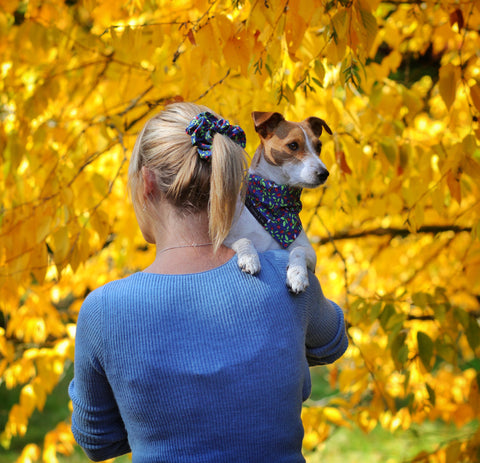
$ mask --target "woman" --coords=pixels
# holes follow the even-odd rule
[[[286,289],[285,278],[288,253],[283,251],[266,252],[260,255],[262,270],[257,277],[239,271],[234,251],[222,245],[231,225],[246,169],[245,136],[240,127],[231,125],[207,108],[186,103],[171,104],[147,123],[136,141],[129,167],[129,179],[135,211],[144,238],[157,248],[155,261],[143,271],[102,286],[88,295],[78,316],[74,378],[69,389],[73,403],[72,430],[77,441],[91,459],[97,461],[132,452],[133,463],[160,462],[304,462],[301,451],[303,429],[300,417],[302,402],[309,396],[311,387],[308,365],[331,363],[342,355],[347,346],[343,316],[339,307],[325,298],[317,279],[310,274],[310,285],[305,293],[294,297]]]

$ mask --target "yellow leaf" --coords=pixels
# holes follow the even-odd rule
[[[343,8],[336,12],[331,21],[336,35],[337,39],[345,37],[347,34],[348,21],[347,20],[347,9]]]
[[[477,148],[477,143],[474,135],[472,134],[468,134],[462,141],[462,146],[465,154],[473,155]]]
[[[414,91],[410,90],[406,88],[402,88],[402,94],[403,100],[409,111],[409,115],[412,116],[416,115],[420,111],[422,110],[423,106],[423,102],[420,96]]]
[[[478,111],[480,111],[480,84],[477,83],[471,87],[470,88],[470,95],[475,106]]]
[[[31,253],[30,261],[29,266],[38,284],[43,284],[45,277],[46,272],[48,265],[48,259],[47,246],[43,242],[35,246]]]
[[[466,280],[472,289],[477,287],[480,281],[480,263],[474,263],[466,266],[465,271],[465,276]]]
[[[68,228],[65,226],[57,230],[53,235],[53,244],[54,256],[55,262],[57,266],[63,267],[69,250],[69,237]]]
[[[35,462],[40,458],[40,454],[41,454],[39,446],[35,444],[27,444],[23,449],[21,454],[16,461],[16,463],[31,463]]]
[[[197,32],[195,36],[198,47],[204,51],[214,62],[219,63],[222,57],[221,50],[221,42],[217,36],[215,29],[210,22],[209,22]]]
[[[250,60],[250,51],[247,45],[247,37],[245,31],[235,36],[230,38],[226,43],[223,49],[223,53],[226,61],[228,65],[234,69],[240,68],[243,75],[247,76],[248,72],[248,67]]]
[[[80,264],[85,262],[89,256],[90,251],[89,238],[89,231],[83,228],[78,234],[75,240],[71,258],[70,259],[70,265],[75,273],[78,268]]]
[[[469,393],[468,402],[472,408],[474,413],[476,416],[480,416],[480,401],[479,386],[478,379],[480,379],[480,375],[477,375],[477,377],[472,379]]]
[[[449,171],[446,178],[449,189],[452,196],[457,202],[459,205],[461,202],[461,191],[460,180],[451,172],[453,171]]]
[[[20,405],[25,411],[28,415],[32,414],[35,408],[36,402],[35,393],[32,385],[28,384],[22,388],[20,395],[19,401]]]
[[[285,34],[287,45],[290,55],[294,55],[303,40],[304,35],[308,25],[305,19],[296,13],[294,9],[289,9],[286,22],[285,29]]]
[[[415,206],[414,212],[415,224],[415,228],[417,229],[421,227],[423,225],[424,221],[424,207],[422,203],[418,202]]]
[[[91,180],[96,189],[103,198],[107,195],[109,188],[109,181],[104,177],[96,172],[92,175]]]
[[[362,35],[364,40],[365,50],[369,52],[375,40],[377,34],[378,28],[377,22],[375,16],[370,12],[364,9],[360,9],[360,15],[361,23],[365,31]]]
[[[156,49],[157,48],[161,47],[164,41],[165,34],[165,30],[163,26],[161,25],[153,25],[151,26],[152,30],[152,39],[153,45]]]
[[[9,415],[7,424],[5,427],[5,432],[12,436],[24,436],[26,432],[28,423],[28,415],[24,409],[20,405],[16,404],[11,408]]]
[[[7,13],[12,14],[19,8],[19,4],[18,0],[3,0],[2,3],[2,10]]]
[[[480,165],[478,162],[471,158],[466,156],[463,160],[461,164],[463,171],[479,184],[480,182]]]
[[[362,410],[357,416],[357,422],[360,428],[366,433],[368,433],[372,431],[376,426],[378,422],[377,419],[371,417],[369,412],[366,410]]]
[[[431,193],[432,204],[435,210],[438,214],[443,215],[445,211],[445,203],[443,190],[439,187],[436,187]]]
[[[448,445],[448,446],[445,450],[445,463],[457,463],[460,461],[459,456],[460,458],[461,448],[461,442],[457,441],[455,441]]]
[[[358,0],[358,1],[361,6],[361,8],[367,11],[375,11],[377,8],[380,2],[380,0]]]
[[[235,27],[231,20],[230,20],[224,15],[220,15],[217,19],[212,25],[215,29],[216,33],[216,36],[218,36],[222,43],[226,43],[235,33]]]
[[[105,242],[110,230],[109,219],[108,214],[98,208],[90,218],[90,221],[94,230],[97,232],[101,246]]]
[[[38,243],[42,242],[46,238],[49,233],[52,220],[52,216],[49,214],[43,214],[37,218],[36,224],[36,242]]]
[[[457,66],[449,63],[440,68],[439,75],[439,88],[440,94],[448,110],[450,109],[456,97],[456,93],[457,83],[460,76],[460,72]]]
[[[337,408],[331,407],[324,407],[322,410],[324,418],[330,422],[338,426],[346,427],[350,428],[351,427],[350,423],[345,420],[341,413]]]

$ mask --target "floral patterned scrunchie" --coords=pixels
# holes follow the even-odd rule
[[[287,248],[298,236],[302,230],[302,226],[299,214],[302,208],[302,204],[300,200],[302,189],[285,185],[280,185],[250,173],[245,204],[247,208],[257,220],[283,248]]]
[[[244,148],[246,144],[246,137],[243,129],[239,126],[230,124],[228,120],[223,119],[219,119],[209,112],[203,112],[194,117],[186,129],[186,133],[191,135],[192,145],[197,146],[197,150],[200,157],[205,160],[210,160],[211,156],[211,149],[215,133],[225,135]]]

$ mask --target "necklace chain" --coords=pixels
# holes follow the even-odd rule
[[[209,242],[211,243],[194,243],[190,244],[173,246],[165,248],[161,250],[156,253],[158,255],[170,250],[182,248],[194,248],[208,246],[212,245],[213,243]]]

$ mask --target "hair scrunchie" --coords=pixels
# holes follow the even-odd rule
[[[219,119],[209,112],[203,112],[194,117],[186,129],[186,133],[191,136],[192,145],[197,146],[197,150],[201,159],[208,160],[211,158],[211,149],[215,132],[227,136],[234,142],[245,148],[246,144],[246,137],[243,129],[239,126],[230,124],[228,120],[223,119]]]

